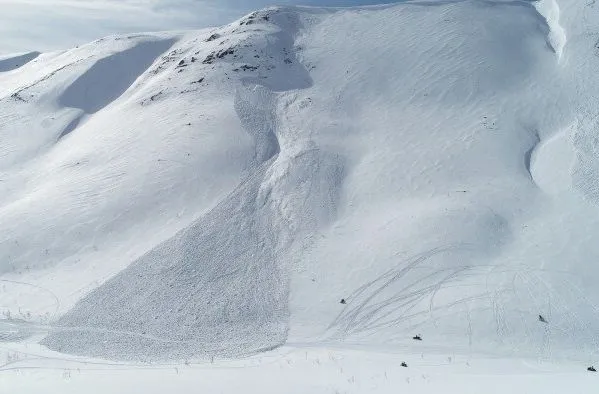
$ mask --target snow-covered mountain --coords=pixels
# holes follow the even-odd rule
[[[599,4],[571,0],[473,1],[420,1],[384,6],[343,9],[280,7],[256,12],[227,26],[207,30],[110,37],[67,51],[45,54],[31,53],[0,59],[0,238],[1,308],[0,335],[6,339],[36,342],[62,353],[118,360],[151,361],[243,356],[285,345],[310,346],[414,347],[413,335],[422,335],[424,347],[438,351],[592,361],[598,354],[599,165],[598,115],[599,111]]]

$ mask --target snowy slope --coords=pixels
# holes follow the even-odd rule
[[[41,392],[76,394],[83,392],[91,394],[113,393],[118,394],[138,393],[161,394],[166,392],[251,393],[271,394],[284,393],[298,394],[307,393],[321,394],[342,393],[378,393],[393,394],[400,392],[419,394],[443,393],[472,394],[487,393],[491,394],[522,393],[526,394],[561,393],[589,394],[596,391],[596,374],[590,374],[575,363],[549,363],[536,360],[471,357],[460,355],[442,355],[414,353],[404,350],[397,352],[375,349],[281,348],[274,351],[238,360],[224,360],[201,364],[172,364],[164,363],[119,365],[95,360],[61,360],[56,354],[39,352],[23,345],[12,347],[9,357],[14,361],[3,368],[0,389],[8,393],[33,394]],[[399,366],[403,360],[407,362],[408,368]]]
[[[24,65],[33,60],[41,54],[38,52],[32,52],[26,53],[16,55],[4,56],[0,56],[0,72],[6,72],[14,70]]]
[[[596,125],[599,12],[594,4],[563,0],[544,0],[540,2],[474,1],[411,2],[388,6],[342,9],[280,7],[259,11],[222,28],[107,38],[68,51],[0,59],[0,211],[1,337],[41,343],[58,352],[120,360],[177,360],[248,355],[283,345],[420,347],[410,338],[421,333],[427,350],[593,362],[597,359],[598,245],[599,228]]]

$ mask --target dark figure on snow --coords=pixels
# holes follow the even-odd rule
[[[538,318],[539,321],[543,323],[548,323],[545,318],[541,315],[539,315]]]
[[[403,367],[408,367],[407,363],[406,362],[402,362],[401,365]]]
[[[345,299],[341,299],[340,303],[345,305],[346,304],[346,300]]]
[[[413,340],[422,341],[422,339],[420,335],[417,335],[413,337]]]
[[[596,372],[596,369],[592,366],[591,366],[586,369],[591,372]]]

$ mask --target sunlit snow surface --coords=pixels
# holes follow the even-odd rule
[[[599,12],[594,2],[544,0],[540,3],[496,1],[419,2],[351,9],[275,8],[259,11],[224,27],[197,31],[110,37],[68,51],[0,58],[0,297],[0,339],[6,356],[2,384],[37,392],[46,382],[78,392],[85,386],[101,392],[164,391],[166,386],[238,393],[250,387],[262,392],[393,392],[407,384],[411,392],[437,392],[445,387],[475,393],[480,382],[491,392],[561,392],[586,392],[596,385],[586,367],[598,361],[599,242],[599,141],[597,135],[599,48]]]

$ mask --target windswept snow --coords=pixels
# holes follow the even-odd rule
[[[459,355],[483,363],[484,357],[589,365],[598,362],[599,295],[594,261],[599,257],[599,170],[597,134],[599,11],[594,4],[562,0],[510,1],[407,2],[395,5],[341,9],[278,7],[255,12],[229,25],[207,30],[107,38],[72,50],[47,54],[0,76],[0,207],[1,301],[0,339],[82,356],[124,361],[205,360],[252,355],[283,346],[293,346],[291,364],[302,347],[373,349],[378,361],[382,346],[402,354]],[[346,388],[348,392],[374,392],[362,386]],[[391,391],[381,376],[373,380]],[[417,358],[396,361],[418,364]]]

